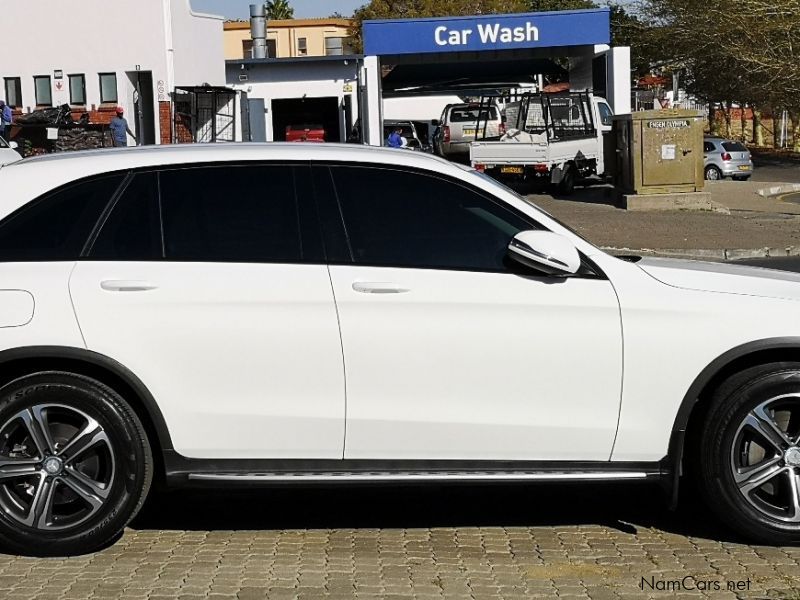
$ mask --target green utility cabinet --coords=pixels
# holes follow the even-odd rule
[[[678,109],[643,111],[613,117],[616,160],[615,172],[617,186],[624,194],[670,194],[702,191],[704,184],[704,162],[703,142],[704,116],[697,111]]]

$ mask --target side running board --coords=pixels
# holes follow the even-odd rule
[[[548,482],[571,481],[603,481],[642,480],[658,476],[658,473],[627,471],[508,471],[486,472],[426,471],[384,472],[276,472],[254,473],[189,473],[189,481],[206,482],[274,483],[301,482],[315,483],[350,482],[407,482],[441,481],[478,482],[516,482],[535,481]]]

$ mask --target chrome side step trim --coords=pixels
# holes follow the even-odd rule
[[[265,483],[274,482],[372,482],[437,481],[487,482],[496,481],[597,481],[620,480],[641,480],[653,475],[646,472],[616,471],[554,472],[399,472],[395,473],[381,472],[369,472],[289,473],[285,472],[263,473],[192,473],[188,475],[189,480],[198,481],[233,482],[261,482]]]

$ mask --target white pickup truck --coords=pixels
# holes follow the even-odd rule
[[[578,180],[593,175],[603,175],[606,171],[603,157],[604,135],[610,135],[613,112],[606,101],[587,92],[567,92],[563,93],[538,93],[526,94],[506,106],[505,114],[506,134],[496,139],[475,140],[470,147],[471,164],[474,168],[508,184],[527,185],[545,184],[556,186],[559,192],[566,195],[571,194]]]

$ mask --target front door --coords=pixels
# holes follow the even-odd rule
[[[163,412],[176,451],[193,458],[342,458],[344,433],[344,378],[341,345],[333,296],[316,224],[311,222],[304,202],[296,198],[309,185],[308,166],[254,165],[173,169],[134,175],[93,243],[88,260],[79,262],[69,284],[77,316],[88,349],[109,356],[129,368],[148,387]]]
[[[587,270],[574,278],[550,278],[518,270],[506,258],[506,246],[516,232],[537,226],[526,216],[472,188],[434,175],[380,168],[333,166],[319,178],[331,182],[330,202],[337,198],[346,229],[345,260],[330,270],[339,314],[346,369],[347,395],[346,459],[609,460],[618,419],[622,371],[622,337],[618,302],[610,281]]]

